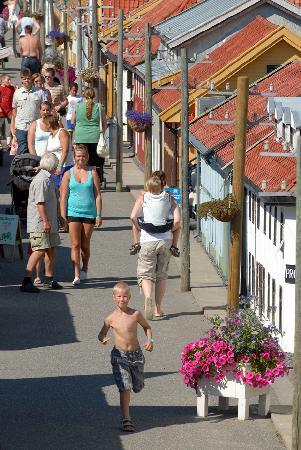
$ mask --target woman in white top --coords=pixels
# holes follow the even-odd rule
[[[46,151],[54,153],[58,157],[59,161],[58,167],[54,175],[52,175],[54,180],[57,187],[60,187],[63,175],[68,170],[73,166],[73,160],[70,142],[69,134],[65,129],[60,127],[59,119],[55,113],[51,115],[46,117],[45,121],[47,129],[50,133],[50,135],[48,139]]]
[[[31,123],[28,132],[28,143],[29,153],[33,155],[37,155],[42,157],[46,151],[47,144],[50,133],[48,130],[48,125],[45,121],[46,117],[51,114],[51,105],[49,101],[44,101],[41,105],[40,110],[40,114],[41,118]]]

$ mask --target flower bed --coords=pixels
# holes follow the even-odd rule
[[[150,113],[146,112],[140,112],[133,110],[128,110],[126,114],[128,119],[128,123],[129,125],[134,131],[139,132],[143,132],[152,125],[152,116]]]
[[[280,349],[277,337],[279,333],[275,327],[270,326],[266,327],[257,317],[253,310],[242,310],[231,318],[214,317],[211,321],[213,326],[205,336],[186,345],[182,353],[182,366],[180,372],[183,376],[185,384],[196,390],[200,379],[211,379],[217,382],[222,382],[230,372],[237,381],[255,388],[261,388],[270,385],[279,377],[288,373],[288,369],[285,363],[285,355]],[[248,369],[243,371],[246,364]]]

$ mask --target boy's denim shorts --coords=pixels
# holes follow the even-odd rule
[[[114,347],[111,353],[111,361],[114,379],[117,386],[120,392],[127,390],[132,390],[136,393],[140,392],[144,386],[144,369],[145,359],[142,351],[140,348],[134,351],[130,351],[128,352],[117,349]]]

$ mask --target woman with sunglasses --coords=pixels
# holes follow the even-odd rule
[[[32,79],[34,87],[38,90],[42,90],[44,97],[44,101],[46,101],[50,103],[52,106],[52,99],[51,94],[49,90],[45,88],[44,84],[45,82],[45,78],[40,73],[36,73],[32,75]]]

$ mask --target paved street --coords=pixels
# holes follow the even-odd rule
[[[43,292],[35,296],[19,292],[18,286],[22,277],[24,263],[16,259],[12,262],[0,259],[0,335],[1,365],[0,415],[1,421],[0,450],[81,449],[192,449],[283,449],[283,445],[278,439],[270,419],[258,419],[253,406],[250,421],[237,422],[237,407],[232,407],[227,415],[219,415],[215,407],[211,407],[208,420],[201,420],[196,417],[196,398],[194,392],[184,386],[178,373],[180,366],[180,353],[185,343],[204,334],[207,324],[191,294],[180,294],[178,269],[173,260],[170,267],[170,277],[165,305],[166,319],[152,322],[155,341],[153,354],[146,354],[146,388],[133,398],[132,415],[138,431],[132,435],[125,435],[119,431],[119,396],[111,375],[110,358],[111,343],[106,349],[98,344],[97,335],[105,315],[113,308],[111,289],[115,282],[121,279],[131,284],[133,294],[132,305],[141,309],[143,302],[136,286],[136,258],[128,254],[131,237],[129,214],[133,201],[131,193],[114,193],[113,183],[109,183],[108,190],[103,194],[105,222],[102,229],[94,232],[92,239],[92,255],[88,281],[78,288],[71,287],[72,269],[70,264],[68,235],[62,235],[62,245],[58,251],[56,271],[57,279],[63,282],[64,290],[59,292]],[[5,167],[0,167],[1,193],[8,192],[5,182],[8,160]],[[9,195],[1,195],[1,205],[8,203]],[[110,168],[106,176],[112,181],[113,174]]]

